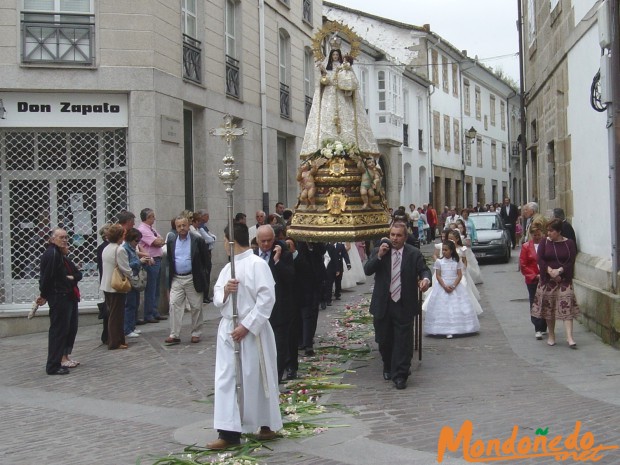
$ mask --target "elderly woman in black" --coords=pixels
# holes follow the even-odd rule
[[[573,338],[573,320],[580,312],[575,296],[573,286],[573,279],[576,250],[575,242],[561,235],[562,220],[554,219],[547,224],[547,238],[541,241],[537,249],[538,265],[540,273],[539,281],[531,311],[531,316],[547,319],[548,337],[547,344],[553,347],[556,343],[555,330],[555,320],[563,320],[568,346],[572,349],[576,349],[577,345]]]
[[[127,349],[124,331],[124,312],[126,297],[126,293],[120,293],[112,287],[112,276],[115,266],[117,265],[122,274],[129,277],[133,274],[129,264],[127,251],[121,246],[123,241],[124,231],[123,227],[117,223],[109,227],[107,238],[109,243],[104,250],[102,256],[102,276],[100,288],[104,293],[106,306],[108,313],[108,339],[107,341],[109,350],[120,349]]]

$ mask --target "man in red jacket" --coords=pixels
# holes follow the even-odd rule
[[[436,229],[438,222],[438,216],[436,211],[433,207],[432,204],[428,204],[427,211],[426,210],[427,221],[429,226],[430,232],[429,240],[434,241],[436,237]]]

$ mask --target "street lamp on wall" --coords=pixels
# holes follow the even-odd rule
[[[472,126],[470,129],[465,131],[465,138],[468,139],[471,144],[473,144],[476,139],[477,133],[476,129]]]

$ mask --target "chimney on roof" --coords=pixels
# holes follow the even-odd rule
[[[462,50],[461,52],[463,55],[467,57],[467,50]]]
[[[425,24],[421,27],[427,32],[430,32],[431,28],[430,24]]]

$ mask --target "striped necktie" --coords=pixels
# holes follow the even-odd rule
[[[401,271],[401,251],[394,251],[392,258],[392,269],[391,273],[390,294],[391,298],[394,302],[398,302],[400,300],[401,290],[400,269]]]

